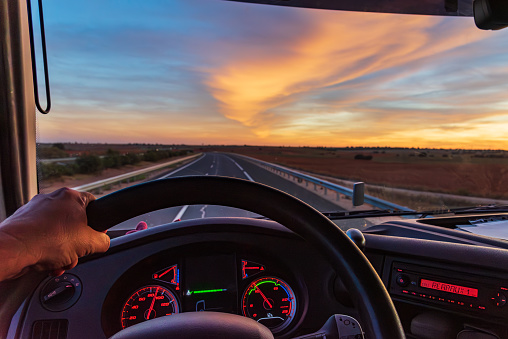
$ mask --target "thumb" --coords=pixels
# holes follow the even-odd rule
[[[87,226],[85,231],[83,235],[83,245],[85,245],[85,252],[82,256],[94,253],[102,253],[107,251],[110,245],[110,240],[109,236],[105,233],[96,231],[91,228],[92,227]]]

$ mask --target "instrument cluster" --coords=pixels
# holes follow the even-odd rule
[[[223,312],[242,315],[251,318],[267,327],[275,334],[285,333],[295,325],[295,319],[303,313],[301,285],[294,282],[295,278],[278,265],[243,256],[233,251],[228,253],[188,254],[183,256],[161,255],[143,260],[131,268],[113,285],[104,303],[102,313],[102,324],[105,334],[109,336],[123,329],[148,320],[184,312],[197,312],[206,311]]]

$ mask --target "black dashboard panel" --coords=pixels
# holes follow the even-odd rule
[[[277,337],[286,338],[313,332],[320,328],[331,314],[340,313],[355,315],[351,308],[345,306],[338,301],[334,293],[337,274],[317,251],[311,248],[300,238],[272,221],[234,218],[218,218],[193,221],[185,221],[170,225],[158,227],[112,240],[112,245],[107,254],[94,256],[81,261],[77,267],[69,272],[82,281],[82,293],[77,303],[63,312],[54,312],[44,309],[39,301],[40,286],[35,292],[27,308],[22,338],[30,337],[32,324],[38,320],[61,319],[68,321],[68,337],[83,337],[104,338],[110,336],[123,328],[121,320],[123,308],[134,292],[147,286],[162,286],[174,294],[182,311],[195,311],[197,307],[231,313],[242,314],[241,305],[243,292],[255,279],[263,277],[275,277],[287,283],[294,292],[297,302],[293,320],[284,328],[278,328]],[[258,263],[265,267],[263,271],[243,277],[242,264],[243,260],[253,263]],[[177,264],[179,275],[178,286],[166,278],[169,272],[161,278],[154,279],[154,275],[163,273]],[[223,289],[228,291],[212,293],[206,298],[197,298],[188,292],[214,290]]]
[[[508,249],[508,241],[491,237],[483,236],[478,235],[458,229],[462,225],[466,225],[477,222],[479,220],[487,221],[494,220],[508,220],[508,213],[484,213],[482,214],[458,215],[416,219],[409,219],[397,221],[391,221],[379,224],[368,228],[365,232],[369,234],[387,235],[408,238],[432,240],[462,244],[485,246]]]
[[[464,330],[477,331],[474,333],[487,333],[502,338],[508,337],[508,307],[505,300],[508,295],[508,252],[505,248],[507,242],[450,229],[444,229],[434,226],[417,224],[416,220],[384,223],[367,230],[364,235],[366,239],[366,254],[370,261],[384,262],[377,268],[395,304],[404,327],[411,337],[411,330],[423,314],[428,326],[446,326],[442,323]],[[440,319],[435,324],[428,319]],[[493,246],[498,244],[502,247]]]
[[[283,280],[291,288],[297,301],[294,319],[285,327],[277,328],[276,337],[287,338],[314,332],[333,314],[347,314],[360,319],[339,277],[341,273],[335,271],[318,251],[308,246],[304,240],[277,223],[265,220],[238,218],[212,218],[179,222],[154,228],[112,240],[112,245],[107,254],[90,256],[68,273],[82,282],[81,294],[76,304],[62,311],[50,311],[41,305],[42,282],[26,305],[20,338],[31,338],[33,325],[46,320],[58,321],[67,327],[69,337],[106,338],[121,330],[123,309],[127,302],[136,292],[148,286],[160,286],[173,294],[182,312],[213,308],[223,312],[242,314],[242,299],[248,286],[259,278],[272,277]],[[499,338],[508,338],[508,307],[496,293],[504,294],[504,288],[508,289],[508,250],[504,248],[504,242],[473,235],[407,220],[387,223],[375,226],[364,232],[366,243],[365,254],[381,277],[395,304],[408,338],[417,338],[411,331],[425,331],[430,328],[438,333],[442,326],[451,326],[454,330],[493,334]],[[407,275],[407,285],[401,287],[398,283],[401,274]],[[191,292],[212,291],[205,299]],[[153,291],[145,296],[156,298],[158,291]],[[438,284],[429,290],[428,281]],[[263,271],[256,272],[255,267],[263,267]],[[474,307],[466,305],[466,301],[472,301]]]

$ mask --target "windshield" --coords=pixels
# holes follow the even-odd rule
[[[149,180],[186,175],[224,175],[260,182],[284,190],[323,211],[386,209],[420,211],[508,203],[508,100],[508,31],[478,31],[472,18],[345,12],[258,5],[223,1],[54,1],[45,3],[46,35],[53,106],[50,115],[38,115],[38,171],[40,192],[48,192],[63,186],[91,192],[99,197],[124,187]],[[153,214],[128,221],[124,226],[131,229],[144,220],[151,226],[191,218],[222,216],[257,216],[241,211],[214,206],[182,206],[164,214]],[[365,204],[352,200],[354,183],[364,182]],[[366,226],[365,221],[351,221],[354,226]]]

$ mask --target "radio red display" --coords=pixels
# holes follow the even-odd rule
[[[420,284],[421,287],[452,293],[457,294],[473,297],[478,297],[478,289],[467,287],[439,282],[425,279],[421,279]]]

